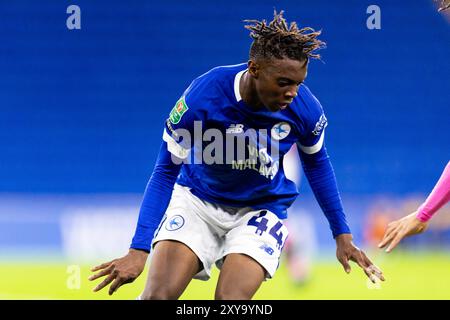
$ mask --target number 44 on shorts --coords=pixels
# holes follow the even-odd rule
[[[263,210],[258,215],[253,217],[249,220],[247,225],[256,227],[255,233],[261,235],[269,228],[268,223],[269,225],[269,219],[265,217],[267,214],[267,210]],[[277,247],[280,251],[283,246],[283,243],[285,239],[283,239],[283,233],[280,229],[284,226],[280,221],[276,221],[278,222],[269,230],[269,234],[274,237],[277,241]]]

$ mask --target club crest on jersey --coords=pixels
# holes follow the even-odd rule
[[[166,222],[165,226],[166,230],[170,231],[174,231],[179,229],[183,226],[185,222],[184,218],[180,215],[176,215]]]
[[[321,131],[328,125],[327,119],[324,114],[322,114],[315,126],[315,128],[312,132],[313,134],[317,136],[320,135]]]
[[[170,115],[169,116],[170,122],[173,124],[178,124],[180,121],[185,112],[189,109],[185,101],[185,97],[184,96],[180,99],[179,99],[174,107],[171,111]]]
[[[290,125],[286,122],[281,122],[274,125],[271,130],[271,134],[272,138],[276,140],[280,140],[286,138],[289,134],[291,129]]]

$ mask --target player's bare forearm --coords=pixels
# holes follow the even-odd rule
[[[128,254],[121,258],[110,261],[99,265],[92,268],[91,271],[97,273],[89,277],[90,281],[106,276],[104,280],[93,289],[94,293],[100,290],[112,282],[109,290],[109,294],[112,295],[121,285],[132,282],[143,272],[148,255],[146,251],[134,249],[130,248]]]

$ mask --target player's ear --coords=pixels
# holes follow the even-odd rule
[[[251,76],[257,79],[259,75],[260,67],[260,65],[256,62],[252,60],[249,60],[248,63],[248,71]]]

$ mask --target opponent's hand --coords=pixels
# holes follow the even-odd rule
[[[104,276],[108,276],[92,290],[97,292],[112,282],[112,283],[109,289],[109,295],[112,295],[121,285],[133,282],[143,271],[149,253],[140,250],[130,249],[127,255],[121,258],[110,261],[94,267],[91,270],[92,272],[101,271],[87,278],[92,281]]]
[[[350,260],[358,264],[358,266],[362,268],[369,279],[374,283],[376,283],[376,277],[382,281],[386,281],[380,269],[372,263],[365,253],[353,244],[352,239],[353,239],[351,234],[341,234],[336,237],[336,243],[337,247],[336,254],[338,260],[344,268],[345,272],[350,273],[351,269],[349,262]]]
[[[391,252],[404,237],[416,234],[421,233],[427,228],[427,223],[420,221],[416,216],[418,212],[414,212],[398,220],[389,223],[386,231],[381,242],[379,243],[378,248],[384,248],[388,243],[389,245],[386,250],[386,252]]]

